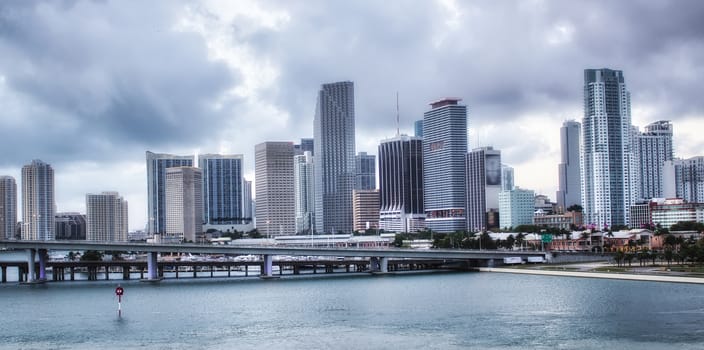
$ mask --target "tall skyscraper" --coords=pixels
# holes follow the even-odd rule
[[[166,226],[165,223],[165,207],[166,169],[171,167],[192,166],[194,161],[193,156],[180,156],[168,154],[158,154],[147,151],[146,154],[148,189],[148,230],[150,235],[157,233],[165,233]]]
[[[423,138],[423,121],[422,119],[414,122],[414,134],[416,137]]]
[[[423,130],[424,196],[427,228],[437,232],[452,232],[466,229],[466,171],[465,160],[467,152],[468,139],[467,132],[467,106],[457,104],[462,100],[455,98],[446,98],[441,100],[431,103],[431,110],[424,113]]]
[[[257,229],[266,236],[290,235],[295,233],[295,208],[293,146],[293,142],[266,142],[255,145],[255,182]]]
[[[376,156],[367,154],[367,152],[359,152],[355,157],[355,166],[356,170],[355,185],[355,190],[371,190],[376,189]]]
[[[315,189],[315,230],[322,233],[352,232],[353,224],[352,192],[354,187],[355,177],[355,126],[354,85],[350,81],[324,84],[318,93],[314,123],[315,149],[314,155]]]
[[[243,179],[242,175],[243,169],[243,159],[242,155],[203,154],[198,156],[198,166],[202,171],[203,181],[203,219],[205,224],[214,225],[224,225],[243,224],[247,217],[243,214]]]
[[[636,200],[638,188],[634,154],[633,154],[630,97],[621,71],[606,69],[585,69],[584,74],[584,117],[582,125],[582,183],[581,190],[585,224],[592,224],[599,227],[629,224],[629,215],[630,207]]]
[[[394,232],[415,232],[425,229],[425,218],[423,184],[423,142],[421,138],[401,135],[394,138],[383,140],[379,146],[379,174],[380,210],[379,227],[385,231]]]
[[[202,233],[203,215],[203,171],[199,168],[187,166],[166,168],[165,213],[166,239],[173,241],[175,240],[189,242],[196,242],[197,236]]]
[[[253,222],[254,218],[253,208],[252,203],[252,182],[245,179],[243,179],[243,202],[242,206],[243,210],[243,216],[246,222]]]
[[[128,203],[116,192],[104,192],[101,194],[86,194],[86,240],[91,241],[118,242],[123,242],[128,240]]]
[[[575,121],[565,121],[560,129],[561,155],[561,161],[558,166],[559,186],[556,196],[558,205],[562,211],[574,205],[582,205],[581,192],[580,155],[580,144],[581,124]]]
[[[664,193],[663,188],[663,167],[665,162],[673,159],[673,150],[672,143],[673,131],[672,124],[668,121],[657,121],[646,126],[644,132],[637,134],[635,143],[637,150],[639,181],[640,185],[639,197],[643,199],[662,198]]]
[[[378,229],[379,221],[379,191],[374,189],[375,190],[353,190],[353,216],[354,220],[353,229],[358,232],[363,232],[369,229]]]
[[[50,165],[39,160],[33,160],[31,164],[25,165],[22,169],[22,186],[23,218],[22,231],[21,236],[23,240],[54,240],[54,222],[55,208],[54,185],[54,173],[53,169]]]
[[[677,159],[664,162],[664,187],[664,198],[680,198],[690,203],[704,203],[704,155],[687,159]]]
[[[533,224],[534,208],[534,191],[517,188],[509,191],[502,191],[499,195],[499,215],[500,227],[506,229],[514,228],[520,225],[529,225]]]
[[[501,164],[501,187],[502,191],[507,191],[511,190],[515,187],[514,174],[514,168],[505,164]]]
[[[492,213],[498,212],[499,206],[499,192],[501,192],[501,154],[499,150],[495,150],[491,147],[481,147],[473,150],[467,154],[466,186],[467,192],[467,230],[473,232],[479,232],[491,228],[487,215],[493,209]],[[496,225],[496,220],[491,220]]]
[[[312,153],[307,151],[302,155],[294,156],[294,173],[295,205],[295,232],[298,234],[309,234],[311,233],[315,209],[314,182],[314,166]]]
[[[7,240],[16,239],[17,210],[17,186],[14,178],[10,176],[0,176],[0,239]]]

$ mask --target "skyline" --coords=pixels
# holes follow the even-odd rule
[[[541,2],[489,3],[419,2],[410,7],[403,2],[338,4],[297,2],[215,3],[92,3],[79,1],[71,4],[37,3],[0,3],[0,24],[6,29],[0,36],[0,102],[4,107],[0,115],[0,148],[8,151],[0,159],[0,175],[12,175],[20,187],[22,166],[40,158],[55,169],[57,211],[85,211],[85,194],[118,191],[130,204],[130,229],[142,229],[146,223],[147,201],[145,151],[175,154],[215,153],[244,155],[244,177],[254,180],[254,145],[266,141],[293,141],[312,136],[316,92],[322,83],[349,80],[355,83],[356,151],[376,154],[380,141],[396,135],[396,91],[399,95],[401,133],[413,135],[413,123],[421,118],[430,101],[449,96],[461,97],[469,110],[469,150],[486,145],[502,151],[503,162],[515,168],[515,184],[554,198],[558,183],[559,129],[564,120],[582,121],[582,70],[603,67],[625,71],[631,96],[633,124],[641,128],[660,119],[673,121],[675,157],[687,158],[704,154],[704,141],[695,134],[704,124],[704,102],[697,97],[704,83],[702,5],[698,2],[603,2],[575,3]]]

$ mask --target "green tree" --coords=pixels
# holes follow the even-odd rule
[[[80,259],[80,261],[102,261],[103,257],[103,253],[99,251],[91,250],[86,250],[82,255]]]

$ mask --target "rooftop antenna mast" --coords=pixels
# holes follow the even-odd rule
[[[396,105],[397,113],[396,118],[397,128],[397,132],[396,136],[399,136],[400,134],[400,123],[399,104],[399,95],[397,90],[396,97]]]

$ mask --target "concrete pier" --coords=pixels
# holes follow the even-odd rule
[[[147,276],[147,280],[151,281],[155,281],[159,280],[158,272],[158,268],[157,257],[158,253],[156,252],[149,252],[147,255],[147,268],[148,272]]]

